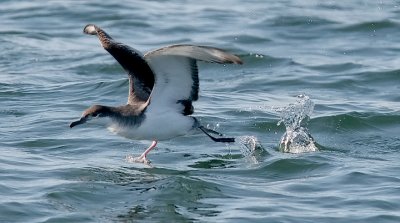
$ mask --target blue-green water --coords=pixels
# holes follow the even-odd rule
[[[400,3],[396,1],[304,1],[298,0],[264,1],[107,1],[3,1],[0,7],[0,222],[400,222],[400,59]],[[81,33],[86,23],[94,23],[105,29],[115,38],[144,52],[174,43],[189,43],[216,46],[237,54],[245,61],[243,66],[200,64],[201,99],[195,103],[195,115],[204,123],[230,136],[257,138],[264,149],[250,156],[239,142],[234,145],[215,144],[201,133],[158,143],[158,148],[149,155],[154,168],[126,162],[125,155],[141,153],[151,142],[145,141],[131,141],[115,135],[98,125],[90,124],[70,130],[68,124],[77,118],[86,107],[93,104],[119,105],[126,102],[127,84],[126,75],[114,59],[103,50],[96,38]],[[298,94],[307,94],[316,106],[307,127],[319,148],[318,152],[294,154],[279,152],[279,142],[286,129],[283,125],[276,126],[281,116],[276,110],[295,102]]]

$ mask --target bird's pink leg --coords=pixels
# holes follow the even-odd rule
[[[140,157],[142,157],[146,158],[147,154],[154,148],[156,147],[157,143],[158,142],[154,140],[150,146],[144,151]]]
[[[146,157],[149,152],[154,148],[156,147],[157,143],[156,139],[155,141],[154,139],[152,143],[140,156],[133,159],[134,162],[139,162],[147,164],[151,163],[150,162]]]

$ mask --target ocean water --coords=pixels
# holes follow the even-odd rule
[[[364,222],[400,222],[400,3],[396,1],[303,1],[299,0],[253,1],[228,0],[214,1],[65,1],[20,1],[2,0],[0,7],[0,222]],[[116,39],[144,52],[170,44],[183,43],[207,45],[225,49],[242,57],[243,65],[200,64],[200,99],[195,104],[195,116],[210,127],[238,139],[235,144],[214,143],[201,133],[161,142],[149,156],[153,167],[127,162],[125,157],[131,154],[138,155],[149,145],[150,141],[133,141],[114,135],[100,125],[93,122],[70,130],[69,123],[79,117],[83,110],[93,104],[118,105],[126,102],[128,84],[126,75],[119,65],[100,45],[96,38],[82,33],[83,28],[88,22],[100,26]],[[303,122],[317,148],[315,152],[286,153],[280,149],[280,140],[286,131],[285,124],[277,125],[282,117],[281,111],[298,102],[298,95],[305,95],[312,101],[314,110]],[[303,106],[286,115],[298,115]]]

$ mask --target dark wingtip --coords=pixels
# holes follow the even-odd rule
[[[97,31],[98,27],[96,25],[92,24],[88,24],[84,27],[83,32],[84,33],[90,35],[97,35]]]
[[[238,64],[242,65],[243,63],[243,61],[237,56],[235,57],[237,57],[235,61],[234,59],[234,63],[236,64]]]
[[[83,31],[85,34],[92,35],[96,35],[99,39],[103,47],[103,48],[108,49],[110,46],[112,42],[112,38],[103,30],[99,27],[93,24],[88,24],[84,27]]]
[[[241,64],[239,65],[243,64],[243,62],[240,58],[239,56],[227,53],[226,52],[226,56],[225,54],[224,57],[222,61],[218,62],[219,63],[224,63],[237,64]]]

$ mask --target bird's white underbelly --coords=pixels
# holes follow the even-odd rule
[[[187,134],[193,128],[194,124],[194,119],[188,116],[184,116],[175,112],[170,113],[154,114],[146,116],[146,118],[137,126],[128,126],[120,125],[116,123],[112,124],[109,129],[117,134],[130,139],[141,140],[164,140],[169,139]]]

